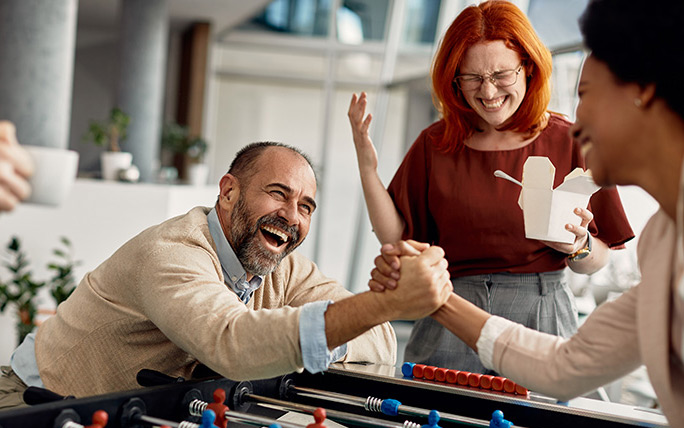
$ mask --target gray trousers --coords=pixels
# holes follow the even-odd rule
[[[451,278],[455,293],[488,312],[519,323],[536,330],[565,337],[569,337],[576,332],[578,325],[578,316],[574,297],[565,280],[563,271],[547,272],[548,273],[521,274],[499,273]],[[477,354],[463,342],[433,319],[428,317],[416,321],[413,328],[404,353],[404,361],[478,373],[493,373],[482,365]]]
[[[2,366],[0,369],[0,409],[8,409],[28,406],[23,399],[23,392],[27,389],[27,385],[17,376],[9,366]]]

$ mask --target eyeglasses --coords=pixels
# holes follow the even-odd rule
[[[501,88],[514,85],[517,81],[518,76],[524,67],[522,63],[516,69],[496,71],[487,75],[473,74],[464,74],[456,76],[453,80],[461,90],[466,91],[479,89],[483,82],[487,80],[497,87]]]

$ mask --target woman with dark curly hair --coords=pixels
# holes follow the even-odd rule
[[[660,208],[643,230],[638,247],[641,283],[619,297],[598,307],[571,338],[565,339],[541,333],[485,312],[455,294],[432,316],[477,351],[484,366],[494,370],[533,390],[564,399],[582,394],[627,374],[644,363],[665,416],[673,427],[684,426],[684,229],[684,86],[680,70],[684,69],[684,56],[672,53],[680,51],[678,43],[684,39],[684,1],[665,1],[646,4],[636,0],[592,0],[579,22],[590,54],[584,65],[578,88],[580,99],[572,132],[578,144],[588,148],[587,161],[597,183],[603,185],[639,185],[658,201]],[[389,271],[384,260],[380,258],[375,274]],[[403,243],[394,248],[408,253],[411,247]]]
[[[489,312],[548,333],[568,337],[577,330],[577,313],[574,299],[562,273],[568,265],[574,272],[593,273],[608,263],[608,248],[619,247],[633,237],[616,190],[603,188],[593,196],[588,207],[576,207],[577,223],[565,225],[572,243],[563,243],[526,239],[522,211],[518,205],[519,187],[492,175],[496,169],[521,178],[524,162],[531,156],[546,156],[555,164],[555,188],[575,167],[586,168],[579,146],[569,135],[570,122],[561,116],[548,111],[552,65],[551,54],[538,37],[524,13],[510,2],[493,0],[465,8],[447,30],[434,59],[431,73],[434,99],[442,118],[422,132],[407,154],[386,191],[377,175],[377,155],[368,134],[371,116],[364,117],[367,98],[353,96],[349,112],[364,192],[375,234],[383,244],[409,238],[441,246],[446,251],[454,292]],[[416,322],[405,352],[406,361],[476,372],[485,372],[476,354],[459,339],[430,318]],[[378,291],[395,284],[390,280],[385,282],[371,280],[371,288]]]

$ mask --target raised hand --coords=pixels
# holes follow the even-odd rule
[[[363,92],[358,96],[353,94],[348,113],[353,135],[362,186],[369,215],[375,233],[381,243],[395,242],[401,238],[404,227],[404,221],[398,212],[393,201],[378,174],[378,156],[369,134],[369,128],[372,118],[370,114],[364,117],[366,111],[367,101],[367,94]]]
[[[362,176],[370,172],[376,172],[378,165],[378,159],[376,151],[369,134],[369,129],[372,118],[371,113],[364,117],[368,101],[366,92],[361,92],[360,96],[353,94],[349,108],[348,115],[352,130],[354,144],[356,149],[358,165]]]

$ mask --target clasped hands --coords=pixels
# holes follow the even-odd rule
[[[375,268],[371,271],[370,289],[375,292],[383,292],[384,297],[391,300],[388,304],[395,310],[394,319],[419,319],[434,313],[447,301],[453,290],[448,271],[448,263],[444,256],[444,250],[440,247],[430,245],[411,240],[382,245],[381,253],[375,260]]]

